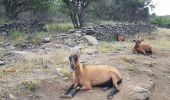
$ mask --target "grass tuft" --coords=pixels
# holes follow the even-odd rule
[[[43,37],[47,35],[47,33],[43,32],[39,32],[29,35],[28,40],[28,42],[33,43],[40,43],[42,41]]]
[[[100,44],[97,48],[98,51],[103,52],[108,52],[112,50],[113,48],[112,43],[108,42],[104,42],[100,43]]]
[[[12,43],[13,42],[15,45],[20,44],[27,41],[28,35],[27,34],[23,32],[13,31],[14,32],[9,32],[8,36]]]
[[[46,25],[48,32],[67,32],[68,30],[73,28],[73,25],[70,23],[54,23],[52,24],[48,24]]]
[[[63,68],[61,70],[62,77],[67,77],[71,76],[71,72]]]
[[[33,92],[37,89],[38,86],[36,82],[30,81],[23,81],[22,84],[26,90]]]
[[[122,60],[131,64],[134,63],[136,63],[136,60],[134,58],[130,57],[129,57],[123,56],[125,57],[121,57]]]

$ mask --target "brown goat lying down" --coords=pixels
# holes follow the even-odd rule
[[[61,96],[64,97],[73,97],[77,91],[78,92],[80,90],[88,90],[92,89],[93,86],[98,86],[107,88],[114,87],[114,88],[110,93],[108,96],[108,98],[112,98],[114,94],[115,94],[120,91],[118,89],[118,84],[122,81],[122,77],[119,71],[116,69],[110,66],[104,65],[81,65],[79,62],[80,51],[76,53],[72,54],[69,58],[71,66],[74,72],[73,73],[73,83],[69,89]]]
[[[135,47],[134,45],[133,52],[136,54],[145,54],[143,55],[152,54],[153,53],[152,48],[150,45],[146,44],[141,44],[142,40],[143,41],[145,40],[140,38],[142,37],[135,37],[137,38],[132,40],[135,42]]]
[[[116,41],[125,41],[125,37],[122,35],[118,34],[117,33],[115,37]]]

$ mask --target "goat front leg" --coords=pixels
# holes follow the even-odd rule
[[[66,95],[69,97],[73,97],[80,89],[80,85],[70,91],[69,94]]]
[[[74,87],[76,85],[73,84],[72,84],[61,97],[66,98],[70,98],[74,96],[80,89],[80,85],[77,85],[78,86]]]
[[[72,84],[66,91],[63,95],[68,95],[73,88],[74,86],[74,84]]]
[[[65,98],[70,96],[68,95],[73,88],[74,86],[74,84],[72,84],[65,92],[65,93],[60,96],[64,98],[65,96]]]
[[[74,89],[76,89],[79,85],[78,79],[77,81],[76,78],[73,82],[73,84],[68,88],[64,94],[63,93],[61,97],[72,97],[72,94],[71,96],[72,93],[69,93]]]
[[[146,54],[145,50],[141,49],[140,50],[145,56]]]
[[[87,82],[84,84],[83,85],[80,89],[81,90],[91,90],[92,88],[92,86],[90,82]]]
[[[133,49],[133,53],[135,54],[139,54],[137,52],[137,50]]]

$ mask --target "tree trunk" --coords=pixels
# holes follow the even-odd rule
[[[65,2],[69,9],[70,13],[70,15],[74,28],[79,29],[77,28],[82,28],[84,25],[84,20],[85,12],[85,8],[86,8],[88,3],[85,3],[85,1],[77,0],[71,0],[73,1],[69,1]]]

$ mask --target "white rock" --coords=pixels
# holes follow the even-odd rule
[[[149,91],[146,89],[139,86],[134,86],[133,88],[132,86],[132,91],[130,93],[131,97],[132,95],[133,100],[149,100]]]
[[[0,66],[4,65],[6,63],[4,61],[0,61]]]
[[[44,43],[47,43],[51,41],[51,38],[49,37],[45,37],[43,40]]]
[[[85,35],[87,36],[84,36],[84,38],[88,43],[88,44],[92,46],[94,45],[96,45],[94,46],[99,45],[99,43],[95,37],[89,35]]]
[[[16,100],[15,96],[13,94],[9,94],[9,98],[12,100]]]

